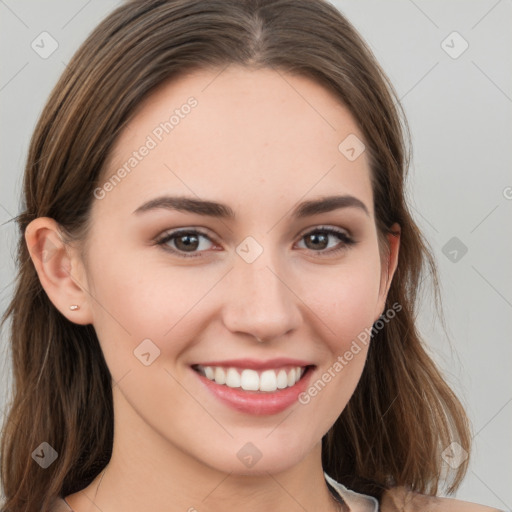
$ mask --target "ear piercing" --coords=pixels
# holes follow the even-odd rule
[[[70,310],[75,311],[79,309],[81,307],[78,305],[70,305]]]
[[[256,336],[255,336],[258,342],[261,343],[264,341],[262,340]]]

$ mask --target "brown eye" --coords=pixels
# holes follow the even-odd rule
[[[181,230],[166,234],[156,241],[157,244],[163,246],[166,250],[184,257],[195,257],[200,256],[202,252],[208,249],[208,242],[204,243],[202,242],[203,238],[211,243],[210,238],[205,234],[196,230]]]
[[[302,240],[304,240],[306,248],[315,252],[330,253],[328,254],[335,253],[341,250],[345,249],[349,246],[354,244],[355,242],[346,232],[337,230],[332,228],[320,228],[303,235]],[[333,244],[329,249],[329,244],[331,240],[335,240],[337,238],[338,242]]]
[[[174,242],[176,247],[180,250],[189,251],[193,251],[197,249],[199,245],[199,237],[194,234],[183,234],[174,238]]]
[[[310,249],[325,249],[328,244],[329,235],[322,233],[315,233],[309,234],[304,237],[306,241],[306,246]]]

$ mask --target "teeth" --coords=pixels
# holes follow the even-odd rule
[[[233,368],[229,368],[227,371],[226,376],[225,383],[228,387],[237,388],[241,386],[241,378],[239,373]]]
[[[224,369],[220,367],[215,367],[214,379],[212,379],[206,375],[210,380],[214,380],[216,383],[221,384],[225,384],[226,382],[226,375]]]
[[[276,374],[274,370],[266,370],[262,372],[261,377],[259,377],[259,390],[264,391],[271,392],[277,390],[277,379]]]
[[[300,367],[295,367],[288,370],[283,369],[277,370],[271,369],[262,371],[260,374],[255,370],[249,369],[245,369],[241,371],[231,367],[226,369],[222,367],[214,367],[197,365],[197,371],[209,379],[219,384],[234,388],[241,388],[247,391],[253,391],[274,392],[278,389],[283,389],[293,386],[303,375],[305,369]]]
[[[288,377],[286,371],[282,369],[277,375],[277,388],[282,389],[286,388],[288,385]]]
[[[293,369],[291,369],[287,376],[287,382],[288,386],[293,386],[296,381],[296,371],[294,367]]]
[[[242,370],[240,381],[240,387],[245,390],[250,390],[255,391],[259,389],[260,383],[260,379],[257,372],[253,370],[249,369]]]

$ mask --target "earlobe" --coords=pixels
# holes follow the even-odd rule
[[[39,217],[31,222],[27,227],[25,233],[25,240],[33,263],[37,272],[40,282],[49,298],[55,306],[68,320],[81,325],[86,325],[92,323],[91,311],[87,300],[88,296],[84,288],[86,284],[83,265],[75,252],[65,241],[62,236],[57,221],[48,217]]]
[[[390,231],[386,236],[388,247],[385,258],[383,258],[381,269],[381,279],[379,295],[378,308],[375,320],[377,320],[384,312],[387,297],[398,263],[401,227],[396,223],[391,226]]]

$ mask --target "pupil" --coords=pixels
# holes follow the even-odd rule
[[[191,249],[189,248],[195,249],[194,244],[197,244],[197,236],[193,235],[181,235],[177,240],[177,247],[181,249],[179,246],[182,241],[186,240],[183,245],[185,249]],[[192,242],[190,241],[192,238]]]
[[[310,239],[314,241],[319,241],[322,243],[323,241],[322,248],[324,248],[325,244],[326,241],[327,243],[327,236],[324,234],[319,234],[321,235],[316,234],[312,234],[311,236],[310,234]],[[318,245],[316,245],[317,249],[318,247]],[[315,246],[315,245],[313,246],[314,248]]]

